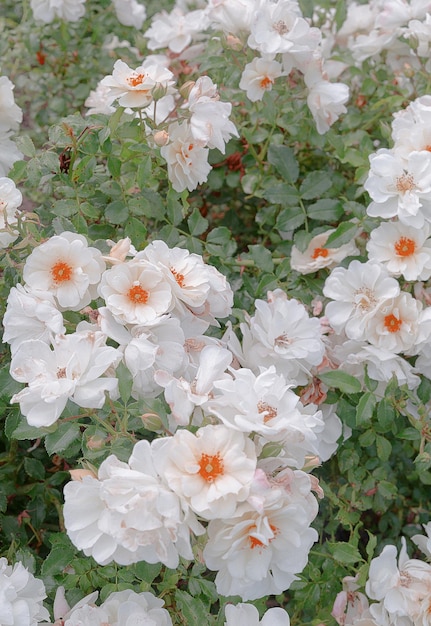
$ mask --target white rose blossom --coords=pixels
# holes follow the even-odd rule
[[[32,9],[34,18],[45,23],[50,23],[57,17],[65,21],[76,22],[85,14],[85,0],[31,0],[30,4]]]
[[[19,232],[14,228],[18,221],[18,217],[23,214],[18,209],[22,203],[22,195],[19,189],[17,189],[13,180],[7,177],[0,177],[0,248],[4,248],[10,245],[19,236]]]
[[[264,95],[267,91],[271,91],[276,79],[280,77],[284,74],[282,65],[271,56],[257,57],[245,66],[240,80],[239,87],[246,92],[247,97],[252,103],[262,99]]]
[[[170,13],[164,10],[154,16],[150,28],[144,33],[144,37],[149,39],[147,46],[151,50],[167,47],[175,54],[180,54],[192,41],[194,36],[199,34],[207,28],[208,24],[207,12],[204,10],[197,10],[184,13],[179,7],[175,7]]]
[[[21,109],[15,102],[13,91],[15,87],[8,77],[4,76],[0,76],[0,131],[4,132],[11,130],[17,130],[22,120],[23,114]]]
[[[42,581],[35,578],[21,562],[16,562],[13,566],[8,564],[7,560],[4,557],[0,559],[0,624],[7,626],[37,626],[39,621],[49,619],[48,611],[43,606],[43,601],[46,597],[45,587]]]
[[[268,292],[268,302],[258,299],[255,303],[256,310],[255,315],[249,318],[247,322],[240,325],[243,336],[242,348],[232,332],[228,345],[243,367],[248,367],[257,374],[259,367],[266,367],[275,366],[277,372],[285,376],[297,385],[307,384],[311,367],[320,365],[325,352],[320,321],[316,318],[310,318],[304,306],[298,301],[294,299],[288,299],[287,294],[278,288],[273,292]]]
[[[181,192],[187,189],[192,192],[199,184],[205,183],[212,168],[208,161],[209,148],[205,147],[205,142],[197,141],[192,133],[190,125],[186,122],[180,123],[174,122],[168,126],[169,143],[160,149],[161,156],[164,158],[168,166],[168,176],[175,191]]]
[[[334,301],[327,303],[325,313],[331,326],[338,333],[344,330],[348,338],[358,340],[367,339],[367,329],[369,321],[385,303],[399,295],[400,289],[399,284],[395,278],[389,276],[383,265],[369,262],[364,263],[354,260],[349,264],[348,268],[336,267],[326,280],[323,290],[324,295]]]
[[[428,622],[424,620],[426,614],[423,609],[431,607],[431,565],[417,559],[410,559],[407,553],[405,539],[402,537],[402,545],[397,563],[397,548],[393,545],[386,545],[380,555],[371,561],[366,588],[366,593],[371,599],[380,601],[383,607],[388,613],[391,619],[402,617],[410,618],[414,624],[425,626]]]
[[[426,280],[431,276],[431,225],[425,222],[420,229],[408,226],[398,221],[385,222],[371,231],[369,240],[366,245],[369,260],[383,264],[391,275],[398,276],[402,275],[407,281]]]
[[[217,87],[208,76],[201,76],[196,82],[189,92],[187,101],[185,105],[191,113],[191,117],[189,121],[191,133],[195,139],[211,149],[216,147],[223,155],[225,152],[225,144],[232,136],[239,137],[238,132],[233,122],[228,119],[232,109],[232,104],[227,102],[220,102]]]
[[[250,369],[242,368],[231,372],[233,377],[227,377],[214,383],[215,393],[214,398],[208,402],[208,411],[218,417],[225,425],[245,433],[258,433],[261,445],[267,442],[279,442],[285,450],[285,457],[289,458],[290,465],[299,468],[303,467],[306,455],[317,455],[318,433],[324,429],[320,411],[315,410],[311,416],[305,413],[299,398],[286,383],[285,378],[276,374],[275,367],[264,370],[257,377]]]
[[[0,130],[0,176],[3,177],[7,176],[8,173],[14,163],[19,160],[23,158],[24,155],[19,151],[14,141],[10,138],[11,132],[9,131],[4,131]]]
[[[139,326],[132,329],[130,340],[124,347],[124,361],[133,378],[132,397],[137,398],[154,397],[160,394],[163,388],[155,382],[155,374],[159,369],[172,375],[184,370],[187,360],[185,349],[185,339],[180,322],[176,317],[161,318],[160,323],[142,330]]]
[[[262,3],[255,14],[251,27],[251,33],[248,39],[248,46],[264,54],[272,54],[296,51],[307,48],[310,34],[310,26],[302,16],[297,2],[293,0],[277,0],[276,2]]]
[[[159,268],[144,259],[139,260],[133,259],[132,260],[115,265],[104,273],[98,287],[99,295],[104,298],[107,307],[113,315],[116,321],[123,324],[138,324],[143,325],[155,323],[172,308],[172,290],[168,282]]]
[[[233,357],[230,351],[223,348],[219,344],[207,345],[203,343],[198,352],[198,363],[194,365],[191,358],[190,366],[184,370],[183,375],[176,377],[170,374],[168,369],[156,371],[154,377],[156,383],[164,388],[164,397],[172,412],[172,416],[175,423],[184,426],[190,423],[191,417],[193,423],[199,422],[195,407],[206,409],[208,401],[213,395],[213,382],[222,377],[226,369],[231,363]],[[185,347],[190,352],[190,341],[185,341]]]
[[[267,610],[260,621],[259,618],[259,613],[256,607],[250,604],[240,603],[236,605],[227,604],[225,608],[225,614],[226,620],[223,626],[290,626],[290,619],[288,614],[282,607],[274,607]]]
[[[160,87],[166,90],[167,93],[172,93],[174,84],[173,75],[167,68],[164,68],[150,58],[140,66],[135,69],[130,68],[125,62],[119,59],[115,62],[112,74],[104,77],[100,82],[102,87],[106,87],[110,90],[107,94],[107,104],[112,104],[113,100],[118,100],[118,105],[133,108],[143,108],[152,103],[154,90]]]
[[[111,366],[117,365],[121,355],[117,349],[105,345],[106,337],[103,333],[89,331],[57,336],[54,340],[53,349],[46,343],[40,340],[29,340],[22,343],[13,355],[10,367],[11,376],[20,383],[27,383],[26,387],[12,397],[11,402],[20,404],[20,409],[30,425],[38,427],[49,427],[59,418],[69,399],[84,408],[100,408],[104,405],[106,392],[115,398],[119,382],[116,377],[105,375]]]
[[[330,230],[320,233],[311,239],[305,251],[301,252],[295,245],[292,246],[291,255],[291,268],[304,275],[316,272],[323,268],[329,268],[333,267],[349,256],[355,256],[360,253],[354,241],[352,241],[337,248],[331,248],[325,246],[327,240],[334,231],[334,228]]]
[[[99,592],[94,592],[85,597],[70,609],[65,597],[63,587],[58,587],[54,604],[54,617],[56,621],[50,626],[104,626],[108,624],[112,626],[138,626],[145,623],[154,626],[172,626],[172,622],[168,611],[163,608],[165,602],[157,598],[150,592],[137,593],[131,590],[126,590],[111,593],[100,606],[94,604]]]
[[[155,457],[154,444],[143,439],[135,445],[128,463],[121,462],[112,454],[100,466],[97,477],[88,475],[77,481],[71,481],[64,488],[65,501],[64,512],[66,530],[73,544],[88,556],[92,556],[99,564],[104,565],[113,561],[125,565],[144,560],[150,563],[161,562],[171,568],[178,567],[179,555],[189,560],[193,558],[190,542],[190,533],[201,534],[203,529],[185,503],[158,475],[155,469]]]
[[[205,519],[212,519],[220,517],[232,517],[239,503],[247,499],[256,467],[256,453],[254,443],[242,433],[221,425],[209,425],[201,428],[194,434],[186,430],[178,430],[174,436],[156,439],[153,443],[155,454],[155,465],[158,472],[169,486],[190,506],[193,511]]]
[[[141,29],[146,18],[146,6],[135,0],[113,0],[113,3],[118,21],[122,24],[128,26],[132,26],[139,30]]]
[[[35,339],[50,343],[56,335],[64,334],[65,330],[63,317],[56,307],[54,297],[50,292],[36,291],[29,290],[21,284],[18,284],[9,291],[6,310],[3,319],[4,332],[3,341],[10,344],[11,352],[14,353],[20,344],[28,340]]]
[[[83,235],[66,231],[60,235],[54,236],[34,249],[27,259],[23,271],[23,278],[29,290],[50,292],[58,303],[60,310],[70,310],[77,311],[88,305],[97,294],[96,289],[105,266],[101,253],[98,249],[88,246],[87,241]]]
[[[405,160],[400,158],[391,150],[382,148],[369,157],[370,165],[370,173],[363,186],[373,200],[366,210],[369,216],[387,219],[397,217],[404,224],[417,228],[421,228],[425,222],[431,222],[431,153],[425,150],[411,152]]]
[[[258,469],[249,500],[239,505],[234,517],[211,520],[208,526],[208,540],[203,553],[206,565],[217,572],[215,581],[218,593],[225,596],[238,595],[244,600],[252,600],[270,594],[279,594],[286,590],[296,578],[295,574],[300,572],[306,565],[310,548],[317,538],[317,532],[309,526],[317,513],[317,503],[311,492],[311,478],[302,471],[286,469],[274,480],[268,481],[263,471]]]

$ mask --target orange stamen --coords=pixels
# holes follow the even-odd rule
[[[139,73],[135,73],[134,75],[127,78],[126,77],[126,81],[130,86],[135,87],[141,84],[142,84],[143,81],[145,77],[145,74]]]
[[[248,538],[251,549],[253,549],[257,547],[266,547],[266,545],[262,541],[255,537],[251,535],[250,534]],[[270,527],[274,534],[274,537],[270,538],[267,543],[271,543],[275,537],[278,531],[277,527],[276,527],[271,524],[270,523]],[[252,525],[248,530],[252,532],[255,528],[256,530],[256,525]]]
[[[224,474],[224,467],[223,460],[221,459],[219,454],[215,455],[202,454],[199,463],[199,474],[206,482],[210,483],[220,476]]]
[[[399,319],[392,314],[388,315],[384,318],[384,325],[387,330],[392,333],[397,332],[399,331],[403,323],[401,319]]]
[[[312,256],[313,259],[318,259],[316,258],[321,257],[326,258],[329,254],[329,250],[323,247],[318,247],[313,251]]]
[[[135,304],[145,304],[148,300],[149,295],[148,291],[144,290],[140,285],[134,285],[127,293],[127,298]]]
[[[277,416],[278,413],[276,408],[262,401],[259,401],[257,405],[258,411],[259,413],[263,413],[266,412],[266,415],[264,417],[264,422],[265,424],[272,419]]]
[[[185,278],[184,275],[178,272],[173,268],[171,268],[171,272],[173,275],[178,285],[182,288],[184,287],[184,282]]]
[[[414,254],[416,249],[416,244],[414,240],[405,237],[401,237],[394,245],[394,248],[397,255],[402,257],[406,257],[410,256]]]
[[[72,276],[73,269],[70,265],[63,261],[58,261],[51,269],[51,275],[55,283],[60,283],[70,281]]]
[[[265,76],[260,82],[260,87],[264,89],[268,89],[272,86],[273,82],[268,76]]]

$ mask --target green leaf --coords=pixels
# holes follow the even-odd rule
[[[190,234],[195,237],[197,237],[205,232],[208,228],[209,223],[207,219],[203,217],[197,207],[192,212],[187,221],[189,229]]]
[[[365,392],[361,397],[358,403],[356,413],[356,425],[358,426],[362,425],[370,420],[373,414],[377,401],[375,395],[371,392]]]
[[[354,564],[360,562],[362,558],[358,549],[353,545],[349,543],[338,543],[336,544],[329,544],[334,559],[340,563],[347,564]]]
[[[431,381],[427,378],[423,377],[419,386],[417,389],[417,394],[419,398],[423,404],[427,404],[430,401],[431,397]]]
[[[24,458],[24,468],[27,474],[31,477],[40,480],[44,480],[45,476],[45,468],[42,462],[37,459],[29,457]]]
[[[313,199],[317,198],[330,189],[332,185],[332,181],[328,172],[320,171],[313,171],[308,174],[303,181],[300,187],[300,193],[303,199]]]
[[[265,248],[261,245],[255,244],[257,245],[249,245],[248,248],[251,256],[255,263],[257,268],[265,272],[272,272],[274,268],[274,265],[271,253],[268,249]]]
[[[133,244],[138,250],[144,247],[147,240],[147,229],[144,223],[134,217],[130,217],[127,221],[125,225],[125,235],[130,237]]]
[[[303,210],[299,207],[289,207],[281,210],[277,218],[276,222],[275,227],[278,231],[283,233],[290,232],[301,226],[305,221],[305,216]]]
[[[431,455],[429,451],[424,451],[417,455],[417,456],[414,460],[414,462],[416,466],[418,471],[421,472],[428,470],[431,466]]]
[[[277,170],[283,178],[285,180],[290,183],[295,183],[299,175],[299,166],[292,149],[286,146],[269,145],[268,154],[268,160]]]
[[[126,405],[130,397],[133,384],[133,379],[132,375],[129,370],[124,364],[125,363],[120,362],[116,370],[116,376],[118,380],[119,384],[119,390],[121,399]]]
[[[340,370],[333,370],[328,372],[320,374],[319,375],[320,380],[327,385],[341,390],[342,392],[350,394],[357,393],[361,392],[361,385],[360,381],[353,376],[347,373]]]
[[[376,435],[376,441],[377,455],[381,461],[387,461],[390,457],[392,450],[392,446],[390,442],[384,437],[380,435]]]
[[[323,198],[308,206],[307,209],[307,215],[312,219],[325,222],[334,222],[339,220],[344,213],[344,209],[339,201],[335,199]]]
[[[179,590],[177,589],[175,593],[175,600],[178,608],[184,619],[185,624],[195,625],[202,624],[208,625],[211,624],[211,617],[202,601],[197,597],[193,597],[185,591]]]
[[[49,455],[52,455],[67,450],[67,448],[76,442],[81,440],[81,432],[78,424],[71,422],[66,422],[59,425],[56,431],[48,434],[45,439],[45,447]]]
[[[214,228],[210,231],[206,240],[206,247],[209,254],[220,257],[231,257],[236,252],[237,246],[236,242],[232,240],[232,236],[231,231],[226,227],[223,226]]]
[[[22,417],[18,425],[12,433],[11,438],[21,440],[30,440],[37,439],[45,435],[48,431],[44,428],[37,428],[33,426],[28,425],[27,421]]]
[[[151,564],[144,561],[139,561],[135,566],[135,570],[136,574],[141,580],[151,584],[155,578],[159,575],[162,568],[161,563]]]
[[[345,244],[350,242],[356,235],[358,229],[357,225],[351,222],[342,222],[332,234],[328,238],[325,244],[325,247],[330,248],[337,248]]]
[[[32,140],[28,135],[18,135],[14,140],[19,150],[26,156],[32,158],[36,155],[36,150]]]
[[[419,441],[421,438],[420,432],[414,428],[412,427],[408,427],[404,429],[397,435],[398,438],[403,439],[414,441]]]
[[[338,31],[344,23],[346,19],[347,15],[347,5],[345,1],[343,0],[337,0],[335,13],[334,20]]]
[[[296,232],[294,236],[294,244],[298,249],[300,252],[304,252],[307,248],[310,242],[313,237],[313,234],[311,233],[306,232],[305,230],[301,230],[301,231]]]
[[[368,533],[369,539],[369,540],[366,547],[366,554],[370,560],[373,556],[377,543],[377,536],[373,535],[368,531],[365,531]]]
[[[122,162],[118,157],[113,156],[109,156],[107,160],[107,164],[109,171],[114,178],[119,178],[121,174],[121,170]]]
[[[127,220],[129,216],[129,212],[128,207],[124,205],[124,202],[120,200],[117,200],[108,204],[105,210],[105,217],[107,221],[113,224],[123,224]]]
[[[62,573],[67,566],[71,563],[75,555],[75,551],[72,546],[62,545],[61,547],[54,546],[49,555],[45,559],[42,564],[41,573],[43,577],[51,576]]]
[[[62,199],[64,200],[59,200],[52,205],[51,211],[54,215],[64,217],[69,217],[74,215],[78,212],[79,208],[76,200],[70,199]]]
[[[263,195],[262,193],[263,198],[274,204],[285,206],[294,206],[298,204],[299,199],[299,195],[296,189],[285,183],[274,185],[264,191]]]
[[[377,418],[380,426],[386,431],[390,430],[394,422],[395,418],[395,411],[392,405],[387,398],[382,399],[377,406]]]

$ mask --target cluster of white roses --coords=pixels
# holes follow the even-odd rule
[[[13,91],[15,87],[8,77],[4,76],[0,76],[0,177],[5,177],[14,163],[23,157],[22,153],[17,148],[11,136],[19,127],[23,116],[21,108],[16,104]]]
[[[366,595],[358,591],[359,587],[355,578],[348,577],[343,580],[344,590],[337,596],[332,613],[340,626],[428,626],[431,612],[431,564],[419,559],[412,559],[408,556],[405,539],[402,537],[402,545],[397,564],[397,549],[395,545],[386,545],[379,556],[371,561],[368,577],[365,588]],[[427,535],[415,535],[411,539],[430,560],[431,558],[431,521],[424,526]],[[369,600],[376,601],[370,604]]]
[[[184,2],[177,2],[175,8],[169,13],[164,11],[154,16],[150,28],[143,34],[149,38],[148,47],[152,50],[168,47],[173,53],[190,56],[194,48],[199,50],[205,30],[211,32],[223,30],[230,45],[237,50],[256,51],[259,55],[245,65],[239,84],[252,102],[261,100],[266,91],[271,90],[277,78],[286,77],[294,70],[301,72],[308,93],[307,103],[315,120],[318,132],[324,134],[345,110],[349,92],[346,85],[329,81],[322,48],[322,38],[320,30],[311,26],[304,17],[297,0],[279,0],[268,2],[264,0],[209,0],[200,4],[203,8],[188,12],[183,8]]]
[[[35,20],[45,23],[52,23],[56,18],[70,22],[77,22],[85,15],[85,4],[86,0],[31,0],[30,4]],[[112,0],[118,21],[123,25],[141,28],[146,18],[146,7],[137,0]]]
[[[66,600],[64,587],[57,588],[53,609],[54,622],[48,622],[50,616],[43,604],[46,594],[44,583],[28,571],[20,561],[11,566],[4,557],[0,562],[0,623],[4,626],[139,626],[143,624],[154,626],[172,626],[172,620],[168,611],[164,608],[164,601],[156,597],[150,592],[136,592],[129,590],[111,593],[101,605],[96,605],[98,591],[88,594],[71,608]],[[260,622],[258,610],[252,605],[241,603],[237,605],[227,605],[225,611],[225,626],[290,626],[290,621],[287,612],[281,608],[268,609]]]
[[[182,191],[187,188],[190,192],[206,180],[211,169],[208,159],[209,149],[216,148],[224,154],[226,142],[232,137],[239,137],[235,126],[229,119],[233,104],[220,101],[217,87],[206,75],[187,88],[180,90],[185,102],[174,85],[174,75],[169,68],[176,62],[190,63],[202,49],[204,42],[216,31],[223,30],[234,48],[256,51],[260,55],[245,66],[239,85],[251,101],[259,101],[279,77],[286,79],[293,69],[303,74],[308,93],[307,102],[316,122],[318,133],[325,133],[341,114],[346,112],[345,104],[348,98],[348,89],[346,85],[329,81],[321,44],[322,37],[318,28],[312,28],[302,14],[296,0],[265,2],[261,0],[208,0],[202,8],[190,11],[179,1],[170,13],[163,11],[154,16],[150,28],[145,32],[150,50],[167,49],[166,54],[148,55],[140,66],[134,70],[121,60],[116,61],[112,75],[102,79],[86,100],[88,114],[97,113],[110,114],[115,111],[115,101],[133,114],[138,110],[152,126],[153,138],[168,166],[168,176],[175,190]]]
[[[367,59],[378,60],[384,56],[385,62],[394,73],[403,86],[409,88],[409,72],[421,69],[425,62],[425,70],[430,71],[429,56],[431,37],[431,2],[427,0],[372,0],[367,3],[358,3],[352,0],[348,5],[347,17],[341,28],[335,35],[337,43],[351,51],[355,60],[358,64]]]
[[[423,290],[422,283],[431,277],[431,177],[431,156],[428,142],[431,113],[431,97],[423,96],[414,101],[404,110],[397,113],[392,124],[393,148],[380,150],[370,156],[370,171],[364,186],[372,200],[367,209],[368,215],[387,219],[372,231],[366,245],[369,260],[364,263],[354,259],[347,268],[335,267],[327,279],[323,291],[324,295],[332,300],[326,307],[325,315],[336,334],[331,358],[338,366],[358,376],[367,362],[371,378],[380,381],[388,381],[394,374],[400,384],[406,383],[412,389],[420,383],[417,373],[428,374],[430,364],[431,308],[422,303],[429,304],[427,293]],[[413,294],[400,288],[399,277],[407,281],[416,281]],[[417,356],[414,368],[404,357]],[[323,259],[331,258],[329,249]]]
[[[223,275],[199,256],[179,248],[170,249],[163,241],[155,241],[138,253],[123,239],[105,257],[80,235],[65,231],[35,248],[26,261],[23,271],[24,283],[11,289],[4,321],[4,339],[12,346],[11,376],[27,385],[12,398],[32,426],[50,426],[59,418],[68,401],[87,409],[103,408],[107,394],[114,400],[119,394],[115,369],[121,361],[133,376],[132,395],[135,399],[163,396],[171,410],[168,435],[136,443],[127,464],[112,455],[102,463],[96,476],[89,471],[65,487],[65,525],[72,542],[102,565],[114,561],[124,565],[143,560],[176,568],[180,557],[193,560],[193,537],[206,533],[203,557],[208,567],[217,571],[216,582],[219,593],[251,599],[286,590],[306,564],[309,550],[318,534],[310,525],[319,510],[312,489],[322,496],[317,480],[303,469],[330,458],[343,431],[333,405],[317,407],[326,397],[313,378],[326,353],[321,321],[309,315],[304,306],[280,290],[268,293],[268,301],[256,300],[256,313],[241,324],[242,344],[230,328],[221,341],[204,333],[230,314],[234,294]],[[74,332],[65,333],[64,312],[85,310],[92,322],[80,321]],[[303,385],[301,399],[292,389]],[[87,306],[97,300],[97,310]]]
[[[187,100],[183,101],[179,92],[174,85],[174,75],[168,68],[170,61],[165,55],[149,55],[139,67],[133,69],[120,59],[115,62],[112,75],[104,77],[95,91],[91,93],[85,104],[90,107],[88,113],[98,113],[109,114],[115,111],[114,101],[134,114],[138,109],[152,128],[152,141],[160,147],[161,156],[167,161],[168,175],[174,189],[179,192],[187,189],[191,191],[206,180],[212,168],[208,161],[209,149],[215,148],[225,153],[225,143],[233,136],[238,136],[235,125],[229,119],[232,107],[230,103],[220,101],[217,87],[208,76],[201,77],[187,89]]]

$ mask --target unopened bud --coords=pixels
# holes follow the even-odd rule
[[[189,95],[191,91],[195,85],[195,81],[187,81],[180,87],[179,91],[181,96],[186,100],[188,100]]]
[[[141,416],[144,428],[152,432],[157,431],[163,430],[164,426],[162,421],[160,417],[156,414],[152,413],[146,413]]]
[[[82,481],[82,479],[86,476],[90,476],[97,479],[97,476],[91,470],[87,469],[76,469],[72,470],[69,470],[72,480],[77,481]]]
[[[157,83],[155,87],[153,89],[151,93],[152,96],[155,101],[159,100],[166,95],[168,90],[167,86],[162,84],[163,83]]]
[[[160,147],[164,146],[168,143],[169,139],[169,135],[167,131],[161,130],[163,131],[158,131],[154,132],[153,137],[155,144]]]
[[[91,436],[87,441],[87,446],[89,450],[97,450],[102,449],[105,443],[105,440],[99,437]]]
[[[228,48],[235,50],[241,50],[243,46],[243,44],[239,38],[231,34],[228,34],[226,38],[226,44]]]

